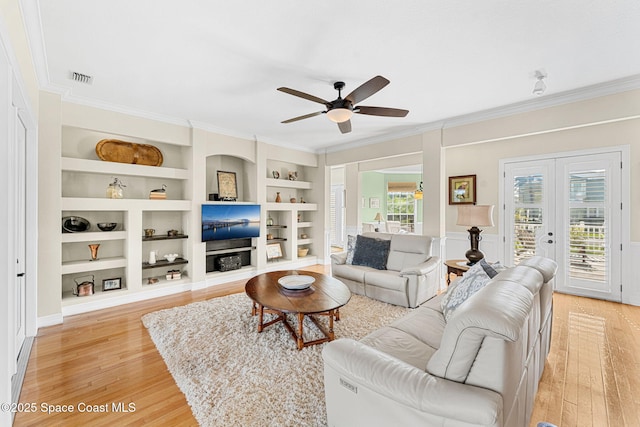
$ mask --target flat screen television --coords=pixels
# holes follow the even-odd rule
[[[212,241],[260,237],[260,205],[244,204],[228,204],[202,204],[202,242]]]

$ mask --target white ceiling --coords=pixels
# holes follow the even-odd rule
[[[315,1],[283,0],[206,1],[186,0],[112,0],[99,2],[82,0],[21,0],[42,87],[65,91],[67,99],[191,124],[228,134],[311,150],[331,150],[414,132],[450,118],[516,103],[532,104],[568,91],[631,77],[635,82],[640,74],[640,2],[636,0],[483,0],[412,0],[393,3],[387,0]],[[356,115],[352,118],[353,132],[344,135],[323,115],[287,125],[280,121],[323,109],[321,105],[276,91],[282,85],[332,101],[338,95],[331,84],[339,79],[347,83],[343,96],[377,74],[387,77],[392,83],[360,104],[409,109],[407,118],[391,118]],[[531,94],[537,68],[548,72],[547,91],[540,99]],[[71,70],[94,76],[91,86],[69,80]]]

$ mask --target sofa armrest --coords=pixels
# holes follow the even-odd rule
[[[345,251],[346,252],[333,253],[330,255],[331,261],[332,259],[332,264],[345,264],[346,262],[347,256],[347,252]]]
[[[440,262],[440,258],[436,256],[432,256],[426,261],[418,265],[410,267],[403,268],[400,272],[401,275],[426,275],[436,270]]]
[[[493,391],[436,377],[389,355],[352,339],[340,339],[327,344],[322,352],[325,365],[356,384],[369,389],[403,405],[409,406],[423,412],[444,418],[457,420],[475,425],[500,425],[502,414],[502,397]]]

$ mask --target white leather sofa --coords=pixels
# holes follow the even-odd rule
[[[349,426],[496,426],[519,427],[528,426],[539,381],[549,349],[551,330],[553,282],[557,265],[551,259],[534,257],[500,273],[458,307],[446,322],[440,304],[441,294],[392,324],[375,331],[360,341],[340,339],[327,344],[323,350],[325,387],[328,422],[330,427]]]
[[[363,233],[362,236],[381,239],[390,240],[390,249],[386,264],[386,270],[380,270],[366,266],[347,264],[347,251],[331,255],[332,264],[331,269],[332,276],[344,282],[353,293],[365,296],[392,304],[413,308],[436,295],[439,289],[440,277],[440,258],[432,255],[432,238],[428,236],[406,234],[374,233]]]

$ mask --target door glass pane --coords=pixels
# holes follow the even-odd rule
[[[536,243],[535,238],[537,230],[542,227],[543,221],[543,174],[533,174],[531,175],[514,177],[513,198],[514,202],[513,233],[514,250],[513,257],[514,265],[517,265],[521,260],[535,255],[536,251]]]
[[[607,276],[608,242],[607,230],[605,226],[606,220],[606,177],[605,170],[591,170],[593,171],[573,172],[569,174],[569,204],[570,226],[568,231],[569,235],[570,263],[569,273],[571,277],[604,282]]]

